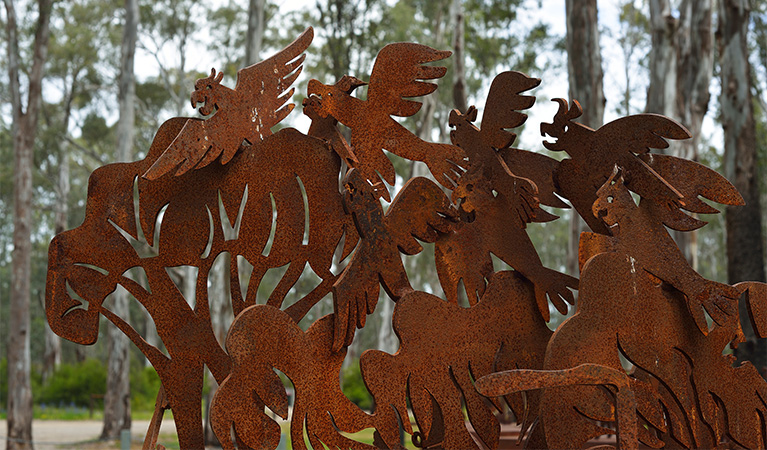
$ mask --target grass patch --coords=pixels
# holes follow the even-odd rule
[[[58,407],[54,407],[43,405],[34,405],[33,410],[33,418],[36,420],[66,420],[70,421],[87,420],[103,420],[103,410],[94,410],[92,417],[88,408],[74,406]]]
[[[53,407],[42,405],[34,405],[33,410],[33,418],[36,420],[63,420],[68,421],[91,420],[102,421],[104,415],[102,409],[94,409],[92,416],[88,408],[74,406],[62,407]],[[153,414],[153,410],[134,411],[131,414],[133,420],[151,420]],[[172,412],[168,409],[163,417],[163,421],[174,420]],[[4,411],[0,411],[0,420],[7,420],[7,413]]]

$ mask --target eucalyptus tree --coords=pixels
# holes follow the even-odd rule
[[[745,280],[765,281],[765,274],[762,231],[762,217],[759,191],[760,175],[757,164],[756,145],[756,129],[753,106],[751,68],[749,60],[750,52],[748,41],[751,8],[749,0],[719,1],[718,13],[719,21],[717,35],[718,39],[722,90],[720,98],[721,115],[724,131],[724,166],[726,176],[740,192],[745,201],[745,206],[727,208],[726,220],[728,283],[732,284]],[[757,338],[751,328],[745,303],[741,301],[740,316],[746,339],[736,350],[738,361],[749,360],[763,374],[767,368],[767,341]]]
[[[14,155],[14,222],[12,276],[9,320],[8,365],[8,405],[7,412],[8,432],[7,449],[23,449],[32,448],[32,398],[30,376],[30,293],[31,233],[32,229],[31,216],[33,189],[32,181],[34,145],[42,97],[42,82],[48,49],[52,0],[37,0],[37,17],[30,65],[27,73],[26,102],[22,100],[21,74],[22,68],[18,19],[14,0],[4,0],[6,12],[7,60],[12,113],[12,128]]]
[[[603,74],[598,19],[597,0],[580,1],[576,0],[566,0],[566,8],[567,28],[566,43],[568,66],[569,90],[569,97],[579,101],[584,109],[580,122],[594,129],[599,128],[603,123],[604,110],[606,101],[603,88]],[[581,232],[585,230],[585,225],[580,217],[573,211],[571,218],[567,257],[567,274],[578,275],[578,248]]]
[[[650,54],[650,80],[645,111],[667,115],[678,120],[691,131],[692,139],[671,143],[667,152],[686,159],[698,160],[703,119],[708,110],[710,97],[709,90],[713,75],[714,63],[713,40],[713,0],[683,0],[676,2],[669,0],[649,0],[652,46]],[[676,242],[694,268],[698,268],[697,232],[674,232]]]
[[[125,0],[125,11],[121,52],[121,60],[118,90],[119,116],[116,135],[116,158],[118,162],[129,162],[133,159],[135,116],[135,83],[134,66],[139,18],[139,9],[138,0]],[[119,437],[122,430],[129,430],[131,425],[130,388],[129,370],[130,364],[130,340],[116,327],[109,327],[109,333],[107,371],[107,386],[104,402],[104,415],[101,439],[114,439]],[[129,297],[126,291],[119,289],[113,293],[113,312],[121,317],[129,316]]]

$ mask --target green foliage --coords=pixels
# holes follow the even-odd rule
[[[131,366],[130,380],[131,390],[131,407],[132,411],[150,411],[154,409],[157,394],[161,384],[158,376],[153,367],[149,366],[140,367],[135,361]]]
[[[4,410],[7,403],[8,381],[7,372],[7,358],[3,357],[0,361],[0,410]]]
[[[373,400],[363,381],[358,361],[357,361],[343,370],[341,387],[344,394],[354,403],[362,409],[369,410],[373,407]]]
[[[62,364],[55,370],[50,379],[38,392],[35,401],[41,404],[68,405],[72,404],[78,406],[86,407],[90,405],[91,395],[104,395],[106,384],[106,366],[96,359],[88,359],[80,364]]]

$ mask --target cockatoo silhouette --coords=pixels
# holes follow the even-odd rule
[[[456,218],[456,212],[448,198],[435,183],[425,177],[417,177],[408,181],[399,192],[385,213],[379,200],[381,195],[377,190],[387,188],[381,183],[372,186],[355,168],[346,173],[344,181],[345,189],[344,197],[345,207],[352,216],[360,238],[360,242],[352,255],[348,264],[333,287],[333,296],[335,315],[334,341],[333,348],[337,350],[351,343],[357,328],[364,327],[367,315],[373,312],[377,304],[380,284],[391,298],[396,301],[407,293],[413,291],[403,264],[400,253],[415,255],[424,249],[416,239],[432,243],[436,241],[439,234],[447,232]]]
[[[303,107],[303,113],[313,121],[307,135],[324,140],[337,155],[351,168],[355,168],[359,161],[346,139],[341,133],[337,126],[338,122],[334,117],[328,115],[323,117],[318,114],[319,102],[318,97],[314,96],[305,98],[302,103]],[[367,84],[354,77],[349,76],[345,76],[336,83],[335,87],[343,92],[350,94],[358,87]],[[386,200],[389,201],[388,190],[386,190]]]
[[[292,43],[272,57],[238,71],[236,87],[232,90],[220,84],[224,74],[212,69],[209,77],[197,80],[191,98],[192,106],[203,103],[198,111],[204,116],[214,115],[206,119],[189,119],[176,137],[158,159],[143,176],[148,179],[154,180],[176,169],[175,174],[182,175],[191,169],[205,167],[220,156],[222,165],[228,163],[244,142],[253,144],[272,134],[270,130],[293,110],[294,104],[285,104],[292,96],[294,89],[288,90],[300,73],[305,55],[301,53],[308,47],[313,38],[313,30],[310,26]]]
[[[591,248],[600,248],[604,251],[616,251],[627,255],[637,262],[645,271],[682,292],[686,297],[688,309],[701,332],[708,334],[708,326],[704,312],[704,308],[716,323],[734,330],[739,329],[738,302],[740,291],[735,287],[705,279],[692,268],[683,255],[649,203],[643,201],[637,206],[625,184],[620,168],[615,166],[613,173],[597,192],[597,199],[592,206],[593,216],[604,222],[611,232],[612,236],[597,235],[584,233],[581,242],[590,241]]]
[[[453,201],[458,204],[464,222],[450,233],[440,237],[435,248],[438,273],[448,299],[455,302],[458,283],[462,278],[471,304],[475,303],[483,294],[486,280],[493,271],[491,252],[510,265],[534,284],[537,305],[545,320],[549,320],[548,296],[559,311],[568,312],[564,300],[573,304],[573,296],[569,289],[578,289],[578,279],[544,267],[526,231],[527,223],[544,222],[557,218],[540,208],[539,191],[535,181],[514,173],[507,162],[540,182],[545,189],[543,202],[552,206],[567,207],[564,203],[554,195],[552,175],[557,166],[556,161],[543,155],[510,148],[517,136],[511,130],[524,124],[528,116],[520,111],[530,108],[535,103],[535,97],[519,94],[537,86],[541,81],[518,72],[509,71],[499,74],[491,85],[480,130],[473,123],[477,117],[477,111],[472,105],[465,115],[456,110],[450,113],[451,141],[466,152],[470,167],[462,176],[452,194]]]
[[[436,84],[420,81],[440,78],[447,72],[445,67],[426,66],[422,64],[444,59],[450,55],[450,51],[439,51],[424,45],[409,43],[396,43],[385,46],[378,54],[371,74],[366,101],[352,96],[338,84],[326,85],[316,80],[309,80],[308,93],[313,100],[316,112],[322,117],[331,116],[351,129],[351,146],[358,160],[354,168],[372,184],[376,184],[382,179],[393,186],[395,179],[394,167],[382,150],[386,150],[407,159],[425,162],[436,179],[446,187],[452,188],[462,171],[464,156],[460,149],[452,145],[427,142],[417,137],[390,116],[408,117],[418,112],[422,104],[405,98],[419,97],[431,93],[437,88]]]
[[[689,132],[677,122],[664,116],[653,114],[641,114],[620,118],[595,130],[573,121],[583,113],[580,105],[575,99],[568,110],[567,100],[555,99],[559,104],[559,109],[552,123],[541,123],[541,135],[553,137],[556,141],[543,143],[548,150],[567,152],[570,158],[561,161],[555,175],[555,180],[559,193],[568,199],[593,231],[609,235],[609,230],[602,221],[593,215],[591,208],[596,198],[596,192],[610,176],[616,164],[621,167],[627,187],[644,198],[671,209],[684,204],[684,196],[639,155],[647,154],[651,148],[663,149],[668,147],[667,139],[686,139],[690,137]]]

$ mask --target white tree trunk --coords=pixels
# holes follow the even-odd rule
[[[110,325],[109,330],[107,386],[104,402],[104,420],[101,439],[117,439],[122,429],[130,429],[131,423],[130,394],[130,383],[129,379],[130,365],[129,350],[130,340],[115,327]],[[125,0],[125,21],[121,53],[122,57],[119,84],[119,99],[120,115],[117,127],[117,160],[123,162],[132,159],[135,117],[135,92],[134,61],[139,15],[138,0]],[[114,294],[114,313],[127,320],[129,313],[129,297],[123,289],[118,289]]]
[[[248,25],[246,39],[245,67],[258,62],[262,46],[264,31],[264,17],[266,0],[249,0],[248,17]]]
[[[719,0],[719,48],[722,90],[720,100],[725,146],[724,161],[725,175],[740,192],[746,202],[745,206],[727,207],[726,220],[728,282],[732,284],[742,281],[765,281],[759,188],[760,176],[757,165],[755,125],[752,100],[748,42],[747,38],[749,23],[750,9],[748,0]],[[764,374],[767,369],[767,344],[764,339],[757,339],[752,328],[745,302],[740,302],[740,320],[746,339],[736,350],[737,362],[751,361],[759,372]]]
[[[601,55],[599,43],[599,35],[596,0],[566,0],[567,33],[566,40],[568,59],[569,92],[570,98],[578,100],[584,109],[580,122],[595,129],[601,126],[603,122],[605,99],[603,89],[603,75]],[[585,224],[573,209],[570,225],[566,263],[567,273],[578,276],[578,249],[580,233],[585,230]]]
[[[708,108],[710,83],[713,71],[712,0],[683,0],[680,5],[678,18],[673,14],[668,0],[650,0],[650,14],[652,29],[652,47],[650,55],[650,81],[645,112],[659,113],[677,119],[690,130],[693,139],[671,143],[666,153],[686,159],[697,160],[703,118]],[[677,244],[694,269],[698,267],[697,252],[697,232],[672,232]]]
[[[14,153],[14,222],[10,304],[9,311],[7,433],[7,449],[33,449],[31,428],[33,415],[30,372],[30,294],[31,240],[31,214],[33,190],[32,181],[33,151],[42,94],[42,80],[48,45],[51,0],[39,0],[37,26],[35,34],[32,67],[28,74],[29,83],[28,87],[27,112],[23,111],[19,78],[20,67],[19,58],[19,41],[15,8],[12,0],[4,0],[6,11],[6,22],[9,80],[13,123],[12,130]]]
[[[652,45],[649,60],[649,70],[650,82],[648,86],[647,101],[645,111],[673,117],[675,113],[674,104],[677,93],[677,71],[676,36],[679,22],[672,13],[669,0],[649,0],[650,14],[651,36]]]
[[[681,107],[677,118],[688,128],[692,135],[692,139],[683,141],[675,148],[679,152],[678,156],[697,161],[699,157],[699,147],[703,120],[708,108],[710,97],[709,89],[713,73],[713,39],[712,14],[713,4],[712,0],[684,0],[681,7],[681,22],[684,33],[679,35],[678,42],[677,106]],[[676,238],[687,259],[696,271],[699,265],[698,260],[697,230],[690,233],[678,232]]]
[[[465,45],[464,14],[463,5],[461,0],[454,0],[452,5],[455,30],[453,43],[454,51],[454,76],[453,95],[454,105],[461,113],[465,113],[468,109],[467,100],[465,70]]]

